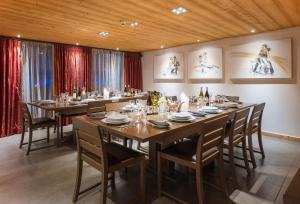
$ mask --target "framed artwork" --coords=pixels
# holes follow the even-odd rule
[[[231,80],[242,79],[257,79],[263,82],[268,82],[268,80],[279,79],[292,79],[292,55],[291,38],[287,39],[275,40],[269,41],[255,42],[237,46],[232,47],[229,49],[228,64],[231,74]]]
[[[219,48],[209,47],[207,48],[202,48],[198,50],[189,53],[188,56],[188,77],[190,81],[200,82],[211,81],[222,80],[223,78],[223,71],[222,52],[222,48]]]
[[[157,81],[182,81],[184,78],[184,74],[185,70],[184,65],[184,60],[183,53],[168,53],[166,54],[161,55],[157,56],[154,56],[154,80]]]

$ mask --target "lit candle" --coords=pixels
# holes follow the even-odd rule
[[[105,100],[109,99],[109,92],[105,87],[103,91],[103,96]]]

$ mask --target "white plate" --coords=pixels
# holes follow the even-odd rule
[[[205,113],[216,114],[223,112],[223,110],[216,109],[218,110],[203,110]]]
[[[107,124],[115,125],[119,125],[128,123],[132,120],[128,118],[129,119],[122,121],[115,121],[107,120],[107,118],[105,118],[101,120],[103,122]]]
[[[190,113],[186,112],[178,112],[174,113],[170,116],[173,118],[186,118],[187,119],[191,117],[192,115]]]
[[[121,109],[128,111],[130,111],[138,109],[138,106],[136,105],[127,105],[125,106]]]
[[[37,102],[40,104],[53,104],[57,102],[53,100],[52,100],[42,100]]]
[[[195,120],[195,117],[191,116],[188,118],[178,118],[170,116],[167,118],[172,121],[179,122],[191,122]]]
[[[218,108],[213,106],[204,106],[200,109],[204,111],[209,110],[209,111],[212,110],[218,110]]]
[[[111,115],[106,118],[109,119],[111,121],[123,121],[129,118],[128,117],[127,115],[118,114],[114,114],[116,115]]]
[[[94,99],[84,99],[80,102],[83,103],[87,103],[97,101]]]

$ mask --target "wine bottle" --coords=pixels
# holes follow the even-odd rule
[[[152,102],[150,90],[148,93],[147,102],[147,106],[152,106]]]
[[[77,96],[77,91],[75,86],[74,84],[73,90],[72,99],[75,100],[76,100]]]
[[[201,100],[205,99],[204,98],[203,87],[200,87],[199,98]]]
[[[125,83],[124,92],[124,96],[127,96],[127,87]]]
[[[130,85],[129,83],[128,86],[127,91],[128,89],[127,94],[127,96],[130,97],[131,93],[130,94],[131,90]]]
[[[206,103],[206,105],[209,105],[209,96],[208,87],[206,87],[205,97]]]

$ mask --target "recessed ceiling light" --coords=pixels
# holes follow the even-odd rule
[[[255,29],[251,29],[251,33],[255,33],[257,31]]]
[[[124,20],[120,20],[120,24],[122,27],[126,26],[126,21]]]
[[[130,25],[133,27],[136,27],[140,24],[137,22],[132,22]]]
[[[77,42],[76,45],[77,46],[80,44]]]
[[[165,47],[162,45],[159,47],[162,49]]]
[[[198,42],[200,42],[199,38],[197,41]]]
[[[177,15],[179,15],[187,12],[187,9],[183,7],[177,7],[179,8],[175,8],[171,9],[171,12]]]
[[[97,34],[103,37],[107,36],[108,34],[109,36],[109,32],[104,31],[100,32]]]
[[[21,35],[19,34],[18,33],[17,38],[21,38]]]
[[[116,48],[116,50],[119,50],[119,48]]]

